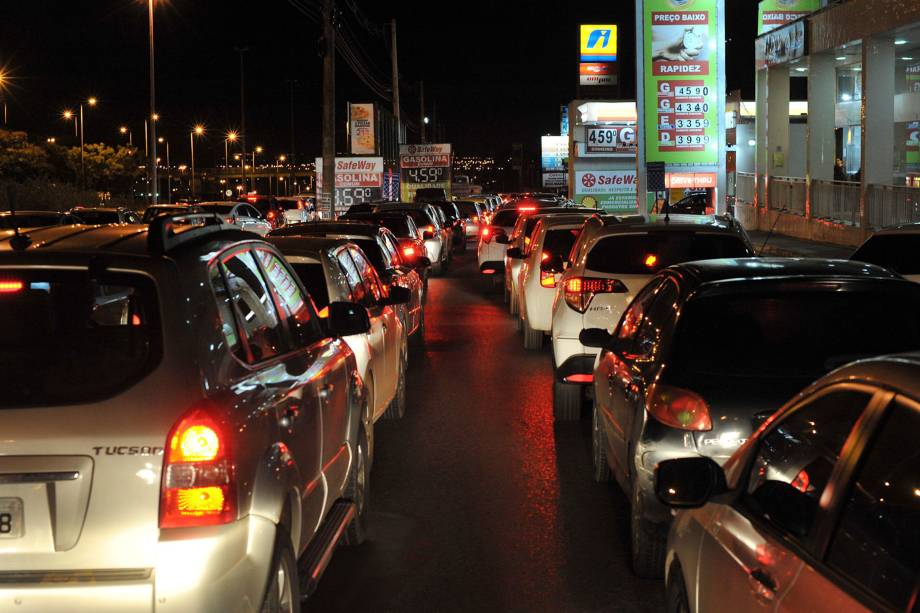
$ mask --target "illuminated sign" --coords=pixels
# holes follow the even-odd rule
[[[563,171],[567,169],[569,153],[568,136],[543,136],[541,139],[541,166],[543,171]]]
[[[717,188],[717,173],[667,173],[665,177],[665,183],[667,188],[672,189],[694,189]]]
[[[820,8],[820,0],[763,0],[759,3],[758,18],[758,35],[762,34],[796,20],[815,11]]]
[[[618,212],[635,212],[637,204],[636,193],[636,170],[598,170],[576,172],[574,188],[575,196],[574,200],[578,205]]]
[[[622,153],[636,155],[636,127],[632,125],[612,125],[614,126],[592,127],[587,128],[585,149],[586,153]]]
[[[335,203],[338,210],[349,207],[353,204],[375,201],[382,198],[384,165],[382,157],[336,157],[335,162]],[[323,183],[322,174],[323,162],[322,158],[316,158],[316,166],[319,170],[316,174],[316,183],[317,193],[321,193],[323,189]]]
[[[372,155],[376,153],[375,130],[375,109],[373,103],[349,104],[349,127],[351,147],[351,153],[357,155],[368,154]]]
[[[451,194],[451,169],[452,149],[450,144],[409,144],[400,146],[401,190],[402,201],[414,201],[415,192],[421,188],[443,188],[447,194]]]
[[[582,62],[615,62],[617,58],[617,25],[591,25],[581,24],[581,38],[580,53]]]

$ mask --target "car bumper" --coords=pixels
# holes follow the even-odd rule
[[[264,517],[251,515],[230,524],[203,528],[163,530],[156,546],[155,568],[144,569],[60,572],[57,580],[48,579],[45,573],[22,573],[23,581],[16,582],[8,575],[0,588],[0,609],[21,612],[118,613],[207,612],[232,612],[255,611],[260,609],[272,560],[276,531],[276,525]]]
[[[575,383],[587,385],[593,382],[593,376],[596,354],[574,354],[561,361],[556,367],[554,373],[555,381],[569,383]]]

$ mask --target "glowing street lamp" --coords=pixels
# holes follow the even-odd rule
[[[2,100],[3,110],[3,124],[7,126],[8,118],[6,96],[6,91],[9,80],[7,73],[2,69],[0,69],[0,100]]]
[[[194,145],[196,136],[202,137],[205,132],[204,126],[199,124],[194,127],[190,134],[191,165],[191,194],[193,199],[196,195],[195,170],[195,150]]]
[[[121,126],[119,129],[120,134],[128,136],[129,146],[133,146],[133,132],[126,126]]]
[[[230,171],[229,166],[229,143],[238,141],[239,134],[235,131],[231,130],[226,133],[224,141],[225,145],[225,169],[228,175]]]
[[[157,142],[161,144],[165,144],[166,154],[167,176],[167,202],[171,203],[172,186],[171,183],[171,170],[170,153],[169,142],[162,136],[157,138]]]

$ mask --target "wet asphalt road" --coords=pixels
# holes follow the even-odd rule
[[[410,356],[409,401],[404,420],[378,422],[375,464],[372,470],[368,542],[357,548],[340,547],[304,611],[661,611],[664,607],[662,583],[638,580],[629,569],[627,504],[615,486],[592,482],[588,420],[554,426],[552,418],[551,359],[548,345],[542,352],[526,352],[498,291],[489,289],[476,270],[474,250],[456,258],[447,276],[430,280],[426,344]]]

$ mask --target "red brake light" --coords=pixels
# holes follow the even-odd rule
[[[653,268],[657,265],[658,261],[658,255],[648,254],[644,261],[645,266],[649,268]]]
[[[682,430],[693,431],[708,431],[712,429],[712,423],[709,408],[704,399],[690,390],[662,384],[655,384],[648,393],[646,400],[646,406],[650,415],[658,421],[665,425]]]
[[[556,286],[556,272],[552,271],[547,271],[541,270],[540,275],[540,285],[545,288],[552,288]]]
[[[491,241],[492,229],[488,226],[483,226],[481,230],[481,234],[482,238],[485,243],[490,243]]]
[[[411,257],[415,256],[415,251],[414,247],[410,246],[409,247],[405,247],[403,250],[403,255],[406,257]]]
[[[424,227],[424,231],[430,232],[433,233],[435,232],[435,228],[433,224],[429,224]]]
[[[219,424],[203,409],[193,409],[184,415],[173,428],[168,438],[162,478],[160,510],[160,528],[172,528],[214,525],[228,523],[236,518],[236,491],[232,464],[226,438],[222,434]]]
[[[622,282],[616,279],[574,277],[567,280],[564,289],[564,298],[570,307],[579,312],[584,313],[595,295],[603,293],[625,293],[629,290]]]
[[[22,291],[24,289],[24,285],[22,281],[18,280],[0,280],[0,293],[14,293]]]
[[[267,214],[267,219],[270,220],[274,219],[275,215],[275,212],[270,210]]]
[[[536,211],[536,207],[534,206],[519,206],[517,210],[521,213],[531,213]]]

